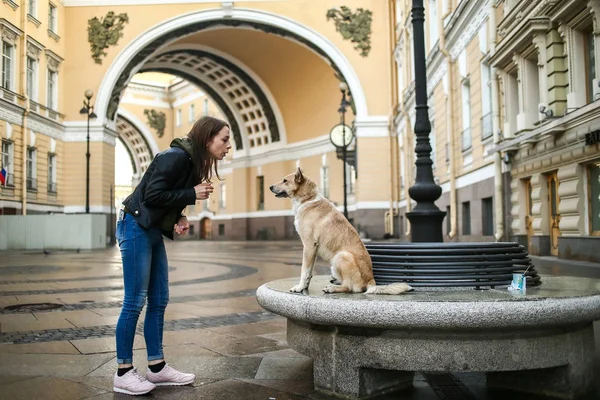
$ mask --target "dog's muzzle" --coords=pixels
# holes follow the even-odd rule
[[[284,191],[277,192],[275,188],[275,185],[273,185],[269,188],[271,192],[275,194],[275,197],[280,198],[284,198],[289,197],[287,193]]]

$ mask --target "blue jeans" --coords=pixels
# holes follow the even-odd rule
[[[124,286],[124,297],[122,309],[117,323],[116,332],[117,362],[121,364],[133,364],[133,346],[137,323],[141,310],[148,299],[144,324],[144,336],[147,349],[148,361],[163,359],[163,331],[165,310],[169,299],[168,276],[168,261],[161,231],[155,228],[147,230],[140,226],[130,214],[125,214],[123,219],[118,221],[116,235],[122,258]]]

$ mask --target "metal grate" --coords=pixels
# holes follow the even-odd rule
[[[414,287],[490,287],[510,285],[513,273],[527,273],[527,287],[541,285],[541,280],[524,247],[517,243],[511,242],[491,243],[367,243],[366,247],[373,261],[373,271],[376,282],[383,285],[398,282],[405,282]]]
[[[423,373],[424,376],[427,382],[441,400],[477,400],[474,395],[457,377],[450,373]]]

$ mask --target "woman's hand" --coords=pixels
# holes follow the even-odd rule
[[[185,235],[189,229],[189,222],[185,216],[181,218],[180,218],[178,222],[174,226],[175,233],[178,235]]]
[[[203,183],[196,185],[194,188],[196,195],[196,199],[199,200],[203,200],[207,199],[214,190],[213,186],[211,184],[207,183]]]

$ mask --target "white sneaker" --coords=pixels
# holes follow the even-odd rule
[[[185,373],[178,371],[166,364],[158,373],[154,373],[148,368],[146,372],[146,378],[151,382],[157,386],[165,386],[172,385],[176,386],[185,385],[193,383],[195,376],[194,374]]]
[[[115,372],[114,380],[114,384],[113,388],[114,392],[122,393],[130,395],[140,395],[145,394],[153,390],[156,386],[138,373],[137,369],[134,368],[122,376],[118,376]]]

